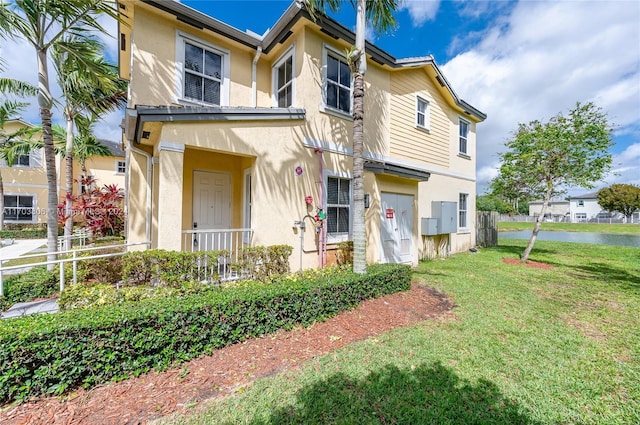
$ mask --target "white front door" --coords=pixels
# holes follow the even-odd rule
[[[381,262],[386,263],[405,263],[412,262],[413,218],[413,196],[393,193],[381,193],[381,239],[382,247]]]
[[[230,175],[225,173],[198,171],[194,171],[193,216],[193,226],[194,230],[201,230],[218,229],[222,230],[231,228],[231,204]],[[205,236],[203,233],[197,241],[198,249],[224,249],[225,241],[220,239],[218,234],[210,235]]]

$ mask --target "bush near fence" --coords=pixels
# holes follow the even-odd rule
[[[174,298],[155,299],[84,310],[75,310],[54,315],[40,315],[6,320],[0,323],[0,403],[46,394],[61,394],[77,387],[88,387],[145,373],[153,368],[161,370],[169,366],[207,353],[227,345],[301,324],[306,326],[357,306],[361,301],[410,288],[411,268],[404,265],[386,264],[370,266],[366,275],[347,272],[334,273],[313,278],[277,279],[269,284],[250,282],[222,287],[208,293]]]

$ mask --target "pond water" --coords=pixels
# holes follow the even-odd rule
[[[640,235],[611,234],[590,232],[574,232],[552,231],[539,231],[537,239],[540,240],[587,243],[610,245],[616,245],[640,247]],[[531,230],[499,232],[499,238],[510,239],[529,239],[532,232]]]

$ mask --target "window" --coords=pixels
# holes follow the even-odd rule
[[[578,221],[586,221],[587,219],[587,214],[585,213],[576,213],[575,215],[575,219]]]
[[[177,68],[177,95],[176,102],[190,104],[190,103],[227,106],[229,96],[229,52],[209,44],[186,33],[178,31],[177,36],[176,60]]]
[[[344,235],[348,236],[350,229],[351,182],[349,179],[333,177],[327,177],[327,201],[326,205],[327,213],[327,232],[331,235]]]
[[[464,193],[459,193],[459,202],[458,206],[459,214],[459,219],[458,228],[468,228],[468,194]]]
[[[429,102],[421,97],[417,97],[416,108],[416,125],[420,128],[429,129],[430,122],[429,111]]]
[[[121,160],[117,160],[116,163],[116,173],[119,174],[124,174],[126,170],[126,162]]]
[[[31,195],[4,195],[4,218],[9,221],[28,222],[33,222],[35,217],[33,208],[34,204],[34,197]]]
[[[341,57],[337,54],[325,47],[325,65],[326,69],[325,92],[325,107],[349,114],[351,113],[352,85],[351,70],[345,59]]]
[[[292,106],[293,102],[294,78],[293,75],[294,62],[293,57],[293,49],[290,49],[275,64],[273,68],[274,88],[275,104],[279,107],[288,107]]]
[[[15,159],[14,163],[11,165],[16,166],[24,166],[29,167],[30,165],[30,155],[28,154],[19,154]]]
[[[584,200],[578,200],[577,202],[577,206],[582,207],[584,207]]]
[[[459,151],[461,154],[468,155],[468,139],[469,123],[459,118]]]

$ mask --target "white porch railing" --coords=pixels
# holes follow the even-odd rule
[[[241,248],[251,246],[253,233],[253,230],[249,228],[240,228],[236,229],[221,229],[223,230],[214,229],[183,230],[182,250],[187,251],[196,251],[227,250],[230,254],[230,260],[235,263],[238,259]]]
[[[94,259],[121,256],[126,253],[128,247],[139,246],[143,245],[149,248],[150,242],[143,242],[139,243],[123,244],[103,246],[99,246],[70,250],[60,251],[54,254],[59,258],[49,261],[38,261],[31,263],[9,266],[3,266],[3,262],[19,259],[26,259],[47,256],[47,253],[31,254],[15,257],[0,259],[0,296],[4,296],[3,274],[8,271],[29,268],[37,266],[52,265],[59,264],[59,279],[60,291],[64,290],[65,284],[64,268],[62,264],[70,262],[73,264],[73,284],[77,283],[77,262]],[[79,253],[95,251],[101,250],[117,250],[116,252],[84,256],[78,256]]]

